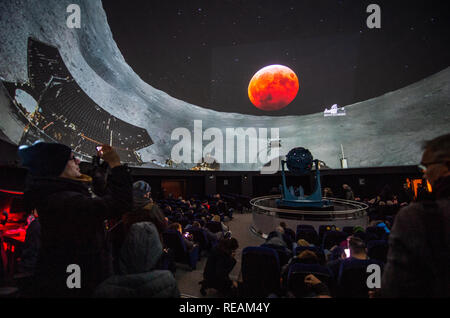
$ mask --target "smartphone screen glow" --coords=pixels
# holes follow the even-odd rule
[[[350,256],[350,250],[348,249],[344,249],[346,256],[346,258],[349,258]]]

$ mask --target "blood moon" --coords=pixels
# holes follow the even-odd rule
[[[297,94],[299,89],[299,82],[295,73],[288,67],[281,65],[270,65],[259,70],[251,79],[248,88],[248,96],[253,105],[260,109],[267,111],[273,111],[278,110],[286,106],[293,101]]]

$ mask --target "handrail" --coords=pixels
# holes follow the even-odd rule
[[[309,214],[314,215],[336,215],[336,216],[352,214],[357,214],[364,211],[368,208],[367,204],[361,202],[341,199],[335,198],[325,198],[332,202],[338,203],[352,207],[353,209],[330,211],[326,211],[295,209],[296,210],[273,207],[260,204],[265,201],[271,201],[273,202],[277,199],[281,198],[281,195],[267,195],[269,196],[257,197],[249,201],[253,208],[255,208],[263,210],[267,212],[278,213],[284,213],[299,214],[299,213],[307,215]]]

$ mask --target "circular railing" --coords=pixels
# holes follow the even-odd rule
[[[330,201],[336,209],[331,211],[312,210],[302,209],[288,209],[278,208],[276,205],[276,200],[281,199],[281,195],[270,195],[268,196],[258,197],[251,200],[250,203],[252,206],[252,212],[255,213],[293,219],[314,220],[328,220],[351,219],[357,219],[366,216],[368,205],[364,203],[356,201],[346,200],[335,198],[325,198]]]

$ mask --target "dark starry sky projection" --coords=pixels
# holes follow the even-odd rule
[[[233,112],[256,115],[301,115],[320,112],[334,104],[345,105],[369,99],[411,84],[450,66],[450,18],[447,1],[332,1],[328,0],[308,1],[293,0],[241,1],[212,1],[160,0],[102,1],[113,36],[126,61],[144,81],[174,97],[196,105],[220,111]],[[254,107],[248,97],[247,90],[250,79],[260,68],[272,64],[286,65],[296,73],[300,82],[300,90],[293,102],[281,110],[266,112]],[[367,14],[366,9],[371,2],[381,6],[381,29],[369,29],[366,24]]]

